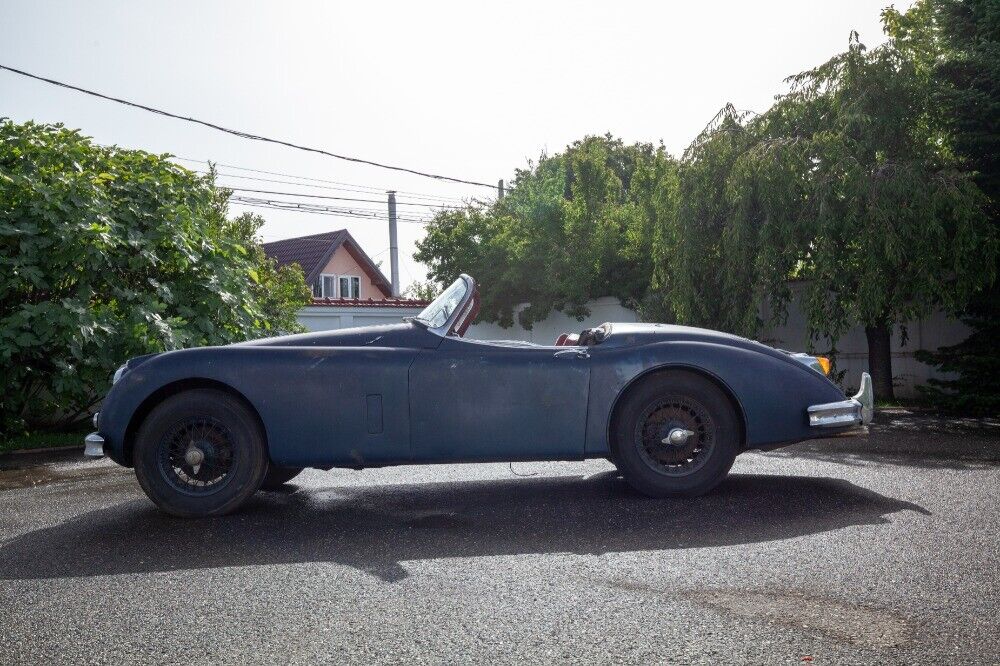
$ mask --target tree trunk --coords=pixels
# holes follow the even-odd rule
[[[875,327],[866,327],[865,329],[868,345],[868,365],[872,378],[874,393],[877,400],[894,400],[892,377],[891,338],[892,327],[883,325]]]

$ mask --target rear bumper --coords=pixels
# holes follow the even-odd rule
[[[836,434],[841,435],[858,435],[867,434],[867,424],[872,420],[874,412],[874,397],[871,378],[868,373],[862,373],[860,390],[852,397],[843,401],[813,405],[807,408],[807,412],[810,426],[816,428],[838,428],[851,427],[853,429]]]

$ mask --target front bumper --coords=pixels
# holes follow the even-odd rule
[[[104,450],[104,438],[96,432],[90,434],[85,437],[85,448],[84,455],[91,457],[102,457],[105,455]]]
[[[810,426],[818,428],[841,428],[853,426],[857,429],[839,434],[864,434],[867,430],[866,425],[872,420],[874,412],[874,397],[871,377],[867,372],[862,374],[860,391],[848,400],[809,406],[807,410]]]

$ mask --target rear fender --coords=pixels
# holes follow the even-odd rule
[[[810,405],[844,400],[844,393],[824,376],[779,352],[765,348],[760,350],[696,341],[673,341],[634,347],[609,350],[604,353],[595,348],[591,382],[590,411],[588,421],[587,456],[608,455],[609,430],[615,407],[626,390],[649,373],[674,368],[690,369],[708,376],[732,397],[743,417],[745,428],[745,449],[766,448],[819,436],[822,432],[809,426],[807,409]],[[821,434],[833,434],[828,428]]]

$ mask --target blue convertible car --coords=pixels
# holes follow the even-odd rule
[[[398,324],[287,336],[219,347],[195,348],[133,358],[119,369],[85,446],[88,455],[107,455],[121,465],[133,467],[142,488],[161,509],[180,516],[218,515],[235,509],[256,491],[285,483],[306,467],[329,469],[446,462],[610,459],[635,489],[653,497],[707,493],[725,477],[738,453],[751,449],[768,449],[807,439],[864,432],[874,407],[870,378],[863,374],[860,393],[849,399],[827,376],[828,359],[785,352],[740,337],[702,329],[660,324],[608,324],[561,337],[550,346],[510,341],[481,341],[462,338],[478,311],[478,294],[474,280],[464,274],[416,317]]]

